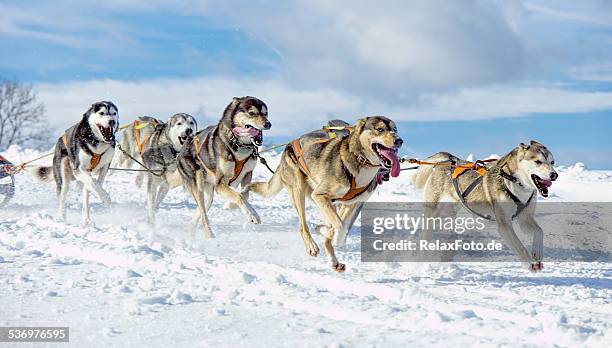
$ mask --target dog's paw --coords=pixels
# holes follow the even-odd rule
[[[205,228],[204,231],[204,239],[210,239],[215,238],[215,236],[210,228]]]
[[[110,195],[108,193],[104,193],[100,195],[102,196],[100,197],[103,204],[108,206],[109,205],[112,203]]]
[[[251,223],[255,224],[259,224],[261,223],[261,219],[255,210],[251,209],[250,208],[247,212],[247,214],[249,218]]]
[[[312,240],[306,248],[307,254],[313,257],[317,257],[319,253],[320,250],[318,246],[314,240]]]
[[[332,269],[337,272],[339,273],[343,273],[346,269],[346,265],[342,263],[338,262],[334,263],[336,264],[332,264]]]
[[[543,263],[540,261],[536,261],[538,262],[531,263],[529,267],[530,271],[535,273],[541,271],[544,267],[543,268]]]

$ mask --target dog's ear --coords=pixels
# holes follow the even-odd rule
[[[521,149],[524,150],[528,150],[530,146],[525,144],[521,142],[518,146],[520,150]]]
[[[361,133],[366,123],[366,119],[364,118],[362,118],[358,120],[355,125],[355,133]]]
[[[542,146],[542,144],[534,140],[531,140],[530,143],[531,146],[535,146],[539,145]]]

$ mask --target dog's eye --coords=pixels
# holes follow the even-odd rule
[[[384,128],[376,128],[376,131],[380,133],[382,133],[384,130]]]
[[[256,115],[255,112],[250,111],[248,114],[251,116],[255,116]]]
[[[538,165],[541,165],[543,162],[539,160],[537,160],[534,162]]]
[[[176,124],[178,125],[176,126],[180,126],[183,124],[180,122]]]
[[[555,164],[555,161],[551,161],[550,164],[553,165]]]

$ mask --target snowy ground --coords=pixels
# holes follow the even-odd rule
[[[612,266],[608,263],[545,263],[545,271],[533,275],[516,263],[472,264],[374,264],[359,262],[359,229],[352,229],[346,249],[338,252],[339,258],[347,263],[348,271],[340,275],[329,270],[322,256],[316,259],[307,256],[297,231],[297,220],[286,193],[267,201],[254,197],[252,201],[264,221],[260,226],[247,225],[241,212],[222,209],[222,202],[217,199],[209,214],[217,239],[202,241],[201,232],[187,227],[195,206],[181,189],[170,192],[154,228],[144,222],[144,191],[134,187],[132,173],[114,173],[105,184],[114,202],[110,209],[102,207],[94,197],[93,219],[96,227],[80,227],[80,200],[74,188],[69,197],[68,224],[56,219],[56,202],[53,184],[39,184],[26,173],[17,178],[17,194],[10,207],[0,210],[0,326],[69,326],[72,346],[335,346],[525,346],[609,346],[612,341]],[[552,201],[612,201],[612,172],[588,171],[578,165],[560,169],[560,179],[553,187]],[[380,201],[416,201],[420,198],[405,173],[399,179],[383,185],[373,199]],[[3,155],[15,162],[35,157],[38,153],[11,148]],[[310,206],[311,222],[320,221],[317,212]],[[257,178],[269,177],[263,168],[256,169]]]

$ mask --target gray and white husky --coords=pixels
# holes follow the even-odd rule
[[[110,204],[111,200],[110,196],[102,187],[105,178],[114,155],[116,141],[115,136],[119,123],[118,109],[111,101],[102,101],[93,104],[84,114],[80,122],[66,130],[62,136],[56,141],[52,167],[37,167],[35,171],[36,176],[43,181],[50,181],[55,178],[56,190],[59,200],[59,214],[62,219],[66,219],[65,201],[71,181],[76,180],[82,187],[82,198],[83,202],[82,221],[86,225],[91,223],[89,211],[89,193],[93,192],[106,204]]]
[[[169,190],[182,184],[181,178],[176,167],[176,158],[185,143],[190,140],[197,130],[197,122],[193,116],[185,113],[177,113],[169,118],[166,123],[151,117],[140,117],[127,127],[121,141],[121,148],[133,157],[140,161],[149,169],[156,172],[155,174],[148,172],[140,172],[137,178],[137,185],[140,186],[143,178],[147,178],[147,209],[149,222],[154,222],[156,212]],[[120,166],[126,168],[138,165],[123,152],[118,152],[116,163]]]
[[[460,202],[472,213],[489,220],[495,220],[500,234],[506,244],[510,247],[523,263],[527,264],[531,271],[536,272],[542,270],[543,246],[543,231],[534,218],[538,192],[542,197],[548,197],[550,185],[559,177],[553,166],[555,164],[553,155],[545,146],[533,140],[529,145],[521,143],[509,153],[490,166],[484,175],[480,176],[476,171],[468,170],[457,176],[453,176],[453,167],[424,165],[420,166],[414,178],[416,188],[424,188],[425,215],[435,217],[442,215],[454,217],[462,205],[440,204],[444,202]],[[469,163],[445,152],[440,152],[423,160],[430,162],[448,162],[461,166]],[[513,227],[513,220],[517,221],[521,230],[533,235],[532,248],[530,253],[518,237]]]

